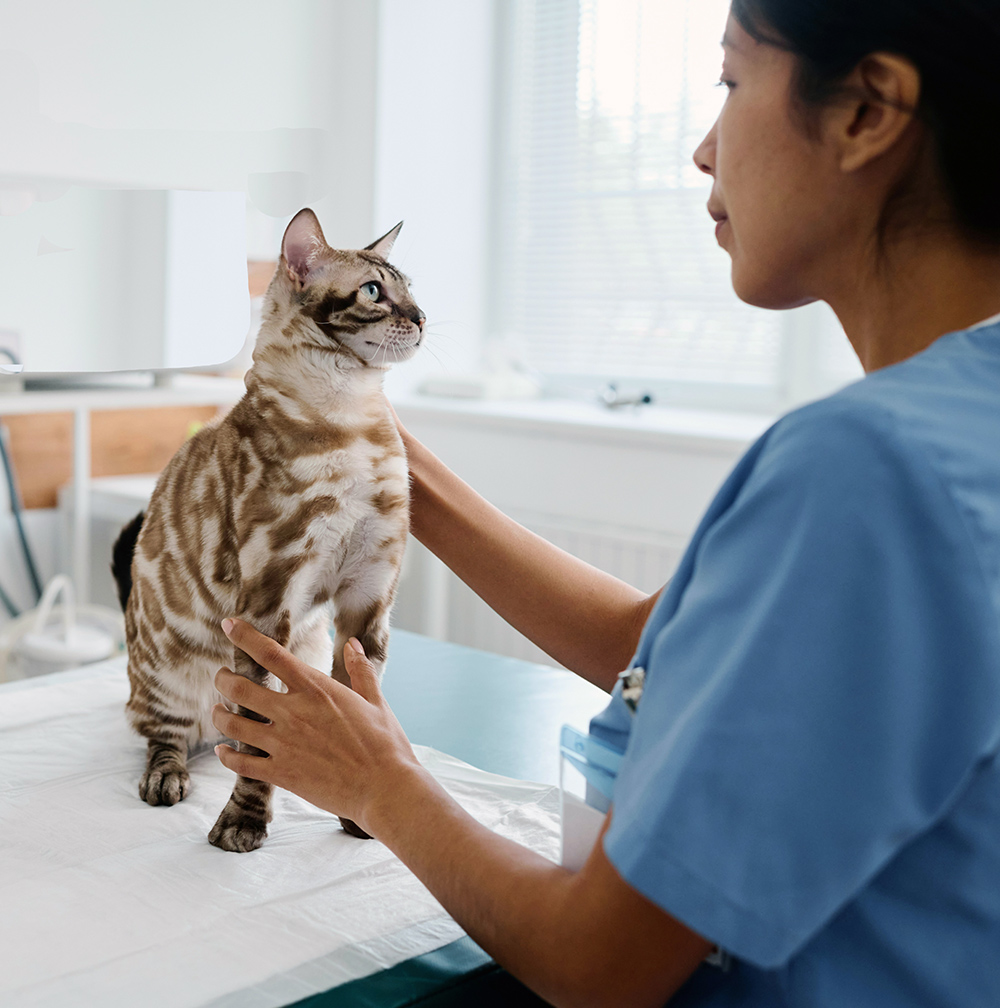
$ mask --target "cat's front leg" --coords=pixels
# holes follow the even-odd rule
[[[267,825],[272,817],[271,805],[273,785],[239,775],[229,800],[208,835],[209,842],[222,849],[234,852],[248,852],[261,846],[267,834]],[[270,685],[271,674],[241,650],[234,649],[234,671],[262,685]],[[288,621],[286,617],[277,627],[261,626],[261,630],[284,645],[288,637]],[[257,748],[241,742],[236,742],[237,751],[255,755],[268,755]],[[237,711],[241,716],[258,721],[267,720],[253,711],[238,705]]]
[[[335,596],[336,611],[334,620],[336,633],[332,677],[350,686],[350,680],[345,668],[343,655],[344,647],[353,636],[362,644],[365,654],[381,676],[386,659],[389,630],[389,612],[392,604],[393,592],[390,586],[384,595],[374,601],[366,601],[358,598],[355,592],[350,589],[338,591]],[[368,840],[371,836],[354,822],[343,817],[339,817],[343,829],[352,836]],[[394,588],[395,582],[394,575],[390,583]]]

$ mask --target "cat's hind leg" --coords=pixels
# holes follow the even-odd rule
[[[185,798],[190,791],[190,777],[186,767],[187,747],[185,740],[164,739],[149,739],[147,754],[147,765],[139,784],[139,794],[141,799],[151,805],[173,805]]]
[[[185,713],[180,699],[174,696],[150,673],[130,663],[128,672],[131,684],[131,695],[127,705],[127,713],[136,732],[148,740],[146,766],[139,783],[139,797],[150,805],[174,805],[188,795],[190,787],[190,779],[187,768],[188,741],[197,719]]]
[[[289,651],[299,660],[318,670],[330,669],[332,664],[333,650],[333,641],[330,631],[331,614],[328,607],[324,606],[309,614],[294,627],[291,638],[287,646]]]
[[[335,638],[331,676],[350,687],[350,679],[344,664],[344,647],[351,637],[358,638],[366,655],[381,676],[386,662],[389,631],[389,613],[392,598],[358,599],[353,591],[349,589],[335,594],[336,608],[334,622]]]

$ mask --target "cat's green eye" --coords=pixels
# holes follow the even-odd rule
[[[377,302],[381,296],[381,288],[376,282],[368,282],[360,288],[361,292],[367,296],[370,299]]]

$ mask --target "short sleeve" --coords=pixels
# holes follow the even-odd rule
[[[939,818],[995,738],[1000,716],[1000,645],[974,549],[945,486],[889,415],[817,403],[773,427],[737,492],[691,544],[672,608],[646,635],[646,683],[615,790],[613,821],[604,843],[608,857],[629,884],[714,943],[761,967],[781,966],[862,889],[905,844]]]

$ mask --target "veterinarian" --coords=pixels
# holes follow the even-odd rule
[[[354,693],[303,664],[241,622],[228,626],[231,639],[289,686],[278,695],[222,669],[219,691],[272,720],[265,725],[216,709],[217,728],[271,754],[263,759],[220,747],[221,762],[239,773],[271,781],[360,824],[398,854],[478,943],[540,996],[558,1005],[865,1006],[1000,1006],[1000,132],[1000,0],[735,0],[724,38],[726,106],[693,158],[714,181],[708,207],[732,264],[733,288],[749,304],[781,310],[820,299],[832,305],[868,375],[860,383],[780,419],[743,458],[707,512],[671,584],[652,599],[558,551],[496,512],[404,431],[413,476],[413,532],[508,620],[566,666],[615,693],[591,731],[626,751],[604,833],[580,873],[572,874],[476,823],[420,768],[362,653],[346,648]],[[645,687],[633,711],[622,699],[616,674],[630,666],[645,669]],[[721,966],[703,962],[716,947],[727,954]]]

